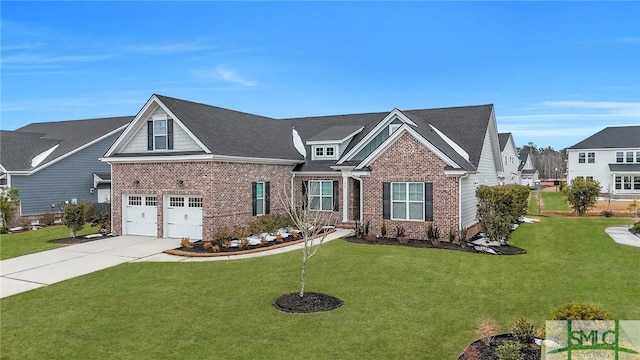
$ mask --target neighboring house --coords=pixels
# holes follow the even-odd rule
[[[504,172],[503,175],[503,184],[521,184],[520,170],[519,167],[520,163],[517,149],[515,142],[511,133],[500,133],[498,134],[503,165]]]
[[[602,188],[602,192],[617,197],[640,197],[640,126],[623,126],[621,127],[608,127],[580,142],[568,148],[567,181],[571,181],[578,176],[599,181]]]
[[[531,158],[530,153],[522,153],[519,157],[519,162],[518,171],[520,174],[520,184],[528,186],[533,189],[536,188],[539,183],[539,174],[538,170],[534,168]]]
[[[0,131],[0,178],[3,186],[19,189],[20,206],[18,215],[26,219],[37,219],[37,215],[60,211],[60,206],[66,202],[104,202],[110,200],[110,166],[98,160],[113,143],[134,116],[124,117],[38,123],[33,123],[14,131]]]
[[[403,111],[396,109],[386,112],[278,120],[154,94],[102,159],[112,165],[112,229],[115,234],[132,234],[173,238],[212,239],[216,231],[224,226],[231,228],[244,225],[258,216],[283,210],[289,195],[297,200],[308,199],[306,206],[322,211],[334,211],[343,222],[369,221],[372,233],[379,234],[384,221],[391,236],[398,226],[405,227],[408,236],[425,238],[428,225],[435,222],[446,235],[449,230],[477,226],[475,189],[481,184],[496,185],[503,170],[493,105]]]

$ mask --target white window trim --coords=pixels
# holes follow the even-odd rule
[[[332,212],[334,207],[333,206],[334,201],[333,196],[333,180],[309,180],[308,184],[307,195],[307,199],[308,205],[310,210],[317,211],[321,211]],[[330,183],[331,187],[331,195],[322,195],[322,183]],[[313,195],[311,192],[312,187],[312,183],[318,183],[318,188],[320,191],[320,195]],[[330,209],[322,209],[323,199],[327,198],[331,198],[330,205]],[[319,203],[319,209],[312,208],[312,198],[317,197],[319,198],[318,205]]]
[[[168,120],[167,116],[154,116],[152,117],[153,127],[153,147],[154,151],[168,151]],[[156,134],[156,123],[164,120],[165,124],[165,128],[164,135],[160,134]],[[156,138],[159,136],[164,136],[165,141],[164,142],[164,148],[160,149],[158,148],[156,142]]]
[[[265,191],[265,181],[257,181],[256,184],[256,202],[261,202],[262,206],[262,212],[258,212],[258,210],[256,207],[256,216],[262,216],[266,214]],[[262,186],[262,197],[258,197],[258,186]]]
[[[390,194],[391,220],[423,222],[425,221],[425,188],[424,183],[418,182],[392,182],[390,186]],[[412,200],[409,199],[409,192],[410,184],[420,184],[422,188],[422,201]],[[394,192],[393,191],[394,184],[406,184],[406,200],[394,200],[393,197]],[[422,219],[409,219],[410,203],[422,203]],[[394,215],[394,202],[401,202],[405,203],[406,218],[396,218]]]
[[[392,123],[393,124],[389,124],[389,135],[390,135],[394,132],[399,128],[403,125],[402,124]]]
[[[336,145],[313,145],[312,148],[312,160],[337,160],[338,158],[338,146]],[[327,155],[327,150],[329,149],[333,149],[333,155]],[[322,149],[322,155],[317,155],[317,152],[316,154],[317,149]]]

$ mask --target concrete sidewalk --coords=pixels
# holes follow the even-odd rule
[[[617,243],[631,246],[640,247],[640,238],[636,236],[629,231],[628,227],[624,226],[619,226],[615,227],[610,227],[605,229],[605,232]]]
[[[252,258],[277,254],[302,249],[303,244],[297,244],[277,249],[242,255],[211,257],[186,257],[164,254],[162,251],[179,247],[179,239],[161,239],[153,237],[133,236],[121,236],[112,238],[103,239],[17,257],[0,261],[0,298],[6,297],[56,283],[128,262],[152,261],[157,262],[190,262],[217,261]],[[354,230],[338,229],[333,233],[329,234],[325,241],[329,241],[351,235]]]

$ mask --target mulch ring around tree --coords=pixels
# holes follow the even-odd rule
[[[458,357],[458,360],[469,360],[473,359],[492,360],[498,360],[497,349],[500,345],[508,341],[512,341],[520,345],[520,352],[522,356],[522,360],[541,360],[541,347],[535,344],[520,344],[512,334],[501,334],[491,338],[479,339],[469,345],[463,354]],[[477,357],[472,356],[473,352],[480,356]],[[475,347],[475,351],[471,349]]]
[[[406,244],[399,242],[396,238],[378,237],[371,235],[365,235],[360,238],[353,236],[345,238],[343,239],[349,242],[362,244],[381,245],[387,245],[404,246],[416,248],[429,248],[461,251],[484,254],[490,254],[487,250],[488,247],[497,253],[494,255],[513,255],[526,254],[527,250],[510,245],[502,245],[498,247],[490,246],[479,246],[468,243],[464,247],[458,244],[441,241],[436,245],[427,240],[409,239]],[[473,238],[471,241],[478,239]]]
[[[321,293],[309,292],[304,293],[302,298],[298,292],[280,296],[274,301],[273,305],[277,310],[288,313],[310,313],[334,310],[342,305],[343,301],[335,297]]]

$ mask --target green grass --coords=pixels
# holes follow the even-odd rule
[[[0,260],[56,248],[64,245],[48,243],[49,240],[70,237],[70,231],[63,225],[55,225],[36,230],[31,230],[19,233],[9,234],[4,234],[0,235]],[[78,236],[82,236],[97,233],[99,228],[95,227],[86,226],[83,230],[79,232]]]
[[[421,249],[355,244],[339,240],[327,243],[309,263],[307,289],[336,296],[344,300],[343,306],[331,312],[300,315],[285,314],[272,309],[272,303],[280,294],[297,291],[301,258],[301,252],[245,260],[191,263],[130,263],[4,299],[0,302],[2,358],[11,359],[192,359],[209,358],[232,359],[455,359],[474,338],[474,330],[481,321],[492,318],[506,331],[521,316],[529,317],[540,327],[548,315],[563,304],[574,301],[602,304],[620,319],[640,319],[640,276],[640,249],[616,244],[603,231],[604,227],[627,222],[623,219],[549,217],[536,224],[522,224],[512,236],[515,244],[528,250],[528,254],[502,257],[433,249]]]
[[[542,197],[543,207],[542,212],[549,211],[571,211],[571,209],[568,205],[567,201],[565,200],[564,195],[560,192],[541,191],[540,193]],[[539,192],[532,191],[531,193],[528,210],[528,215],[538,215],[538,206],[536,196]]]

